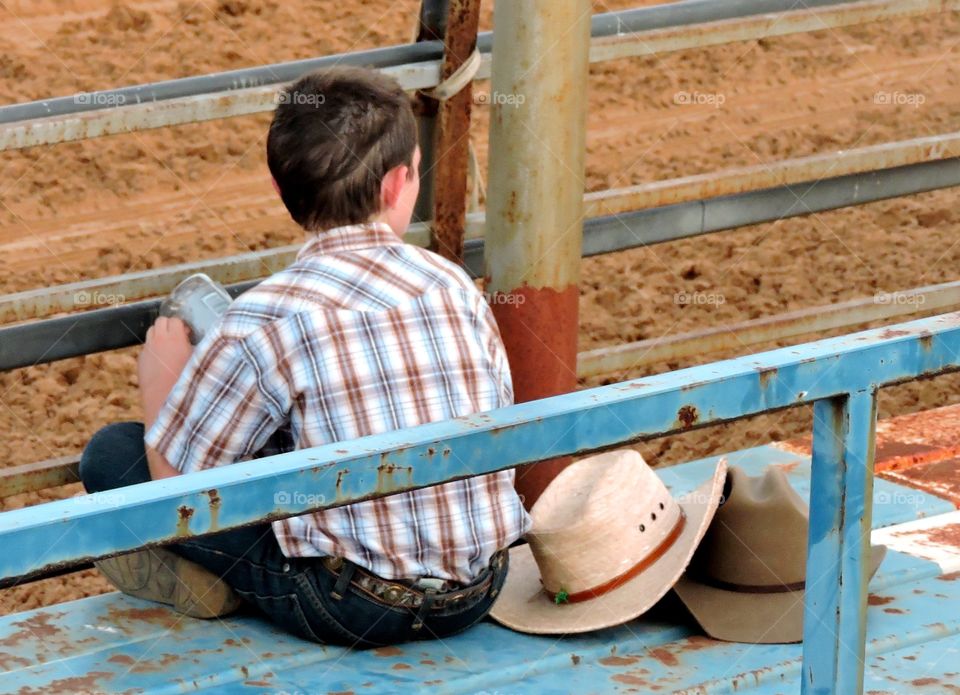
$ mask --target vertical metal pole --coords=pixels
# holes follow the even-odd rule
[[[430,248],[449,260],[462,263],[466,217],[467,176],[472,95],[472,84],[467,84],[461,91],[441,103],[434,152],[435,163],[433,180],[442,184],[434,187],[434,211]],[[441,72],[441,80],[449,79],[470,57],[476,48],[481,0],[450,0],[444,40],[444,57]]]
[[[487,289],[509,356],[517,402],[523,402],[575,389],[578,327],[578,284],[583,221],[582,215],[587,81],[591,10],[590,0],[525,0],[495,3],[491,106],[489,185],[487,205],[486,250]],[[568,461],[563,459],[532,464],[517,470],[517,486],[529,507]]]
[[[856,393],[815,403],[810,506],[810,524],[805,593],[802,692],[806,695],[850,695],[862,693],[866,628],[866,607],[872,504],[874,447],[876,418],[876,391]]]
[[[415,112],[418,118],[418,131],[421,154],[420,178],[421,184],[419,196],[415,206],[414,217],[416,221],[432,220],[434,204],[434,185],[435,137],[438,109],[438,102],[418,93],[415,98]],[[449,0],[422,0],[421,4],[416,41],[443,40],[445,31]]]

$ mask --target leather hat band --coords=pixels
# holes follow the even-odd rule
[[[801,581],[787,584],[753,585],[726,582],[712,577],[697,576],[694,581],[716,588],[737,593],[761,594],[787,593],[801,591],[805,590],[805,581]]]
[[[647,569],[665,554],[674,544],[682,533],[686,521],[686,517],[681,507],[680,514],[674,527],[671,531],[655,549],[638,563],[622,574],[598,586],[588,589],[573,593],[544,591],[548,596],[557,603],[578,603],[599,597],[621,586],[634,578]]]

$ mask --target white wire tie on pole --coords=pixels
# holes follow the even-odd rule
[[[475,48],[467,60],[446,79],[432,89],[421,90],[421,93],[430,98],[440,101],[448,100],[463,90],[467,85],[471,83],[478,71],[482,61],[480,52]]]

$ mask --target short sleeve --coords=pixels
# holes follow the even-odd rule
[[[265,381],[265,373],[272,370],[259,359],[255,361],[242,339],[230,339],[219,336],[211,342],[203,341],[197,348],[165,402],[155,422],[145,436],[145,442],[182,473],[197,471],[246,459],[266,444],[273,433],[284,424],[286,417],[283,402]]]

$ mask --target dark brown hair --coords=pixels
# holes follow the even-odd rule
[[[279,94],[277,106],[267,139],[267,158],[270,171],[279,188],[282,200],[295,221],[309,231],[365,222],[380,211],[380,187],[386,173],[401,163],[411,167],[417,140],[417,130],[410,99],[395,80],[377,71],[352,67],[337,67],[308,74]]]

